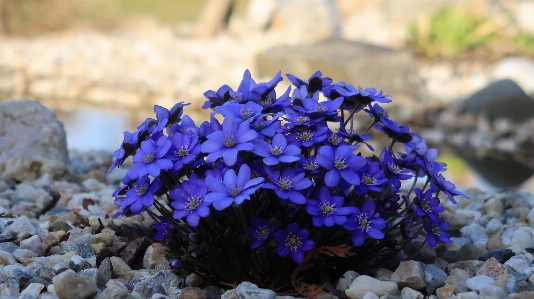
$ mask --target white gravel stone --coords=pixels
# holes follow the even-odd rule
[[[491,219],[487,224],[485,229],[484,232],[488,235],[490,235],[502,229],[502,224],[500,220],[496,219]]]
[[[534,243],[533,232],[531,227],[522,227],[517,230],[516,230],[511,239],[511,245],[515,247],[524,248],[530,248],[534,247]]]
[[[406,287],[401,290],[401,295],[402,299],[422,299],[425,297],[420,292],[412,289],[408,287]]]
[[[354,280],[349,289],[345,291],[347,296],[352,299],[361,299],[366,293],[371,292],[378,296],[382,296],[388,294],[393,295],[399,293],[397,284],[393,282],[387,281],[381,281],[365,275],[361,275]]]
[[[365,294],[364,295],[362,298],[363,299],[379,299],[379,297],[375,294],[371,292],[369,292]]]
[[[32,283],[21,292],[21,295],[28,295],[38,297],[41,291],[44,287],[44,285],[39,283]]]
[[[344,291],[348,289],[352,283],[359,275],[357,272],[353,271],[346,271],[348,272],[344,273],[343,277],[339,279],[338,283],[336,286],[337,289],[341,291]]]
[[[515,271],[523,273],[525,269],[529,268],[530,267],[530,263],[525,256],[521,255],[512,256],[509,260],[504,263],[504,265],[508,266],[515,270]]]
[[[485,275],[480,275],[473,277],[466,280],[466,285],[472,290],[476,291],[480,291],[484,286],[489,285],[495,281],[495,279]]]
[[[81,276],[75,272],[69,269],[65,271],[54,277],[52,281],[54,285],[55,291],[59,298],[64,299],[77,298],[84,299],[96,293],[97,288],[95,283]]]

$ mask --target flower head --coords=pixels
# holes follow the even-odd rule
[[[153,205],[154,201],[154,197],[156,193],[158,193],[163,186],[163,184],[158,178],[151,183],[147,175],[145,175],[136,180],[135,187],[131,189],[126,192],[126,197],[119,207],[124,208],[129,207],[130,211],[137,214],[141,211],[143,207],[149,207]]]
[[[286,230],[282,229],[278,230],[274,235],[275,239],[278,244],[277,251],[280,256],[284,257],[288,255],[298,264],[302,263],[304,259],[304,251],[310,251],[314,246],[314,242],[308,238],[309,232],[305,229],[301,229],[297,223],[292,223],[288,225]]]
[[[375,209],[375,204],[371,199],[364,202],[361,210],[355,207],[352,213],[348,216],[348,220],[344,226],[346,229],[354,231],[352,237],[352,239],[354,246],[360,246],[364,243],[367,236],[374,239],[384,239],[384,234],[382,231],[387,225],[385,220],[379,217],[374,217]]]
[[[287,141],[285,136],[281,134],[276,134],[272,139],[271,144],[268,143],[260,139],[256,139],[254,142],[255,147],[253,152],[259,156],[264,157],[263,161],[267,165],[276,165],[280,163],[289,163],[294,162],[299,160],[299,156],[301,152],[300,148],[294,145],[288,145]]]
[[[427,190],[423,193],[420,188],[415,188],[414,190],[416,197],[414,200],[415,205],[415,209],[418,216],[423,217],[429,217],[433,223],[439,223],[439,214],[445,210],[441,205],[440,207],[440,202],[439,198],[432,196],[432,190]]]
[[[335,149],[329,146],[322,146],[319,150],[319,154],[316,159],[316,163],[327,170],[324,181],[327,187],[333,187],[337,185],[341,178],[355,186],[360,184],[360,177],[356,172],[367,163],[364,157],[358,156],[353,153],[358,147],[352,146],[341,146]]]
[[[184,165],[189,163],[193,161],[200,153],[200,145],[198,142],[198,135],[194,135],[190,133],[177,133],[173,134],[172,141],[173,139],[172,146],[166,157],[173,162],[173,171],[178,171],[183,168]]]
[[[307,200],[306,212],[313,216],[312,218],[314,226],[318,227],[323,225],[329,227],[333,226],[334,224],[343,225],[347,220],[346,216],[352,212],[352,209],[347,207],[343,207],[344,200],[342,196],[331,196],[330,192],[327,187],[322,187],[319,192],[318,196],[318,200]]]
[[[424,221],[424,227],[427,233],[427,242],[429,246],[434,247],[440,242],[445,243],[452,243],[448,234],[444,232],[449,226],[449,223],[444,221],[443,222],[433,223]]]
[[[160,241],[169,238],[172,233],[174,229],[174,227],[169,221],[167,217],[161,216],[159,217],[160,221],[155,224],[154,223],[154,227],[157,231],[158,233],[152,238],[156,241]]]
[[[384,186],[388,183],[388,179],[386,177],[384,173],[380,168],[381,164],[380,162],[369,162],[357,172],[360,175],[361,181],[359,185],[355,186],[355,193],[358,195],[363,195],[368,193],[369,191],[380,192]]]
[[[161,170],[167,170],[173,168],[173,162],[165,157],[171,146],[171,141],[167,137],[163,136],[157,140],[157,143],[150,139],[142,142],[140,148],[133,158],[134,165],[127,172],[127,177],[131,179],[136,179],[145,175],[149,174],[155,177],[159,176]]]
[[[251,223],[252,226],[249,229],[250,237],[254,243],[253,243],[251,248],[254,249],[260,247],[274,232],[274,223],[269,223],[266,219],[262,218],[252,218]]]
[[[188,224],[193,227],[197,227],[201,217],[208,217],[210,214],[209,203],[204,200],[207,193],[207,186],[204,180],[199,179],[194,173],[189,180],[184,181],[180,187],[169,192],[169,196],[174,201],[170,204],[175,210],[172,218],[179,219],[186,217]]]
[[[264,184],[263,188],[275,190],[276,194],[282,199],[287,199],[296,204],[306,204],[306,197],[301,193],[301,191],[311,186],[313,181],[305,177],[305,173],[301,169],[285,168],[280,172],[271,168],[267,168],[266,170],[269,176],[270,182]]]
[[[257,178],[251,179],[251,172],[249,166],[242,164],[237,175],[233,169],[228,170],[224,175],[224,181],[222,182],[212,177],[206,177],[206,183],[208,187],[212,192],[205,196],[205,201],[209,203],[213,203],[213,206],[216,210],[221,211],[235,202],[238,206],[246,199],[250,199],[250,197],[256,190],[260,188],[265,178]]]

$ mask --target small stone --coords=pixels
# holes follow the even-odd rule
[[[0,250],[0,266],[3,266],[12,265],[16,263],[17,263],[17,261],[13,255],[13,254],[10,253],[2,250]]]
[[[399,293],[398,287],[396,283],[389,281],[381,281],[365,275],[361,275],[354,280],[349,289],[345,291],[345,294],[352,299],[361,299],[366,293],[371,292],[378,296],[382,296],[388,294],[394,295]]]
[[[241,282],[236,289],[236,292],[239,298],[248,299],[273,299],[276,297],[276,293],[274,291],[266,289],[258,288],[256,285],[249,282]]]
[[[9,295],[13,296],[18,297],[20,293],[20,287],[16,281],[11,281],[9,280],[5,282],[0,284],[0,295]]]
[[[13,276],[18,283],[21,287],[23,286],[32,279],[33,279],[33,276],[28,273],[23,271],[19,269],[14,269],[13,274]]]
[[[359,275],[357,272],[353,271],[349,271],[345,272],[342,278],[340,278],[335,288],[341,291],[344,291],[348,289],[352,283]]]
[[[65,253],[69,252],[76,251],[78,255],[79,255],[84,258],[87,258],[95,255],[95,252],[91,246],[87,243],[72,243],[70,244],[64,248]]]
[[[522,227],[518,229],[513,233],[511,242],[511,246],[519,248],[529,248],[534,247],[534,240],[533,235],[532,228],[528,227]]]
[[[502,275],[506,273],[506,269],[505,266],[500,263],[494,258],[493,257],[489,259],[479,268],[479,270],[475,273],[478,275],[484,275],[494,278],[492,279],[497,279]]]
[[[480,291],[483,286],[489,285],[495,281],[495,279],[485,275],[477,275],[477,276],[467,279],[466,282],[467,287],[474,291]]]
[[[502,224],[500,220],[496,219],[491,219],[487,224],[485,230],[484,230],[487,235],[490,236],[495,233],[501,230],[502,230]]]
[[[426,286],[425,279],[425,274],[420,264],[415,261],[410,260],[399,263],[400,264],[391,277],[391,281],[397,283],[400,288],[409,287],[416,290],[422,289]]]
[[[107,276],[109,280],[111,278],[113,273],[112,266],[111,262],[109,257],[106,257],[101,263],[98,269],[99,270]]]
[[[143,298],[151,298],[153,295],[158,294],[166,294],[165,290],[162,285],[146,281],[142,281],[138,283],[134,287],[133,291],[140,295]]]
[[[37,283],[31,283],[19,294],[24,295],[28,295],[36,297],[38,297],[41,291],[45,286],[43,284]]]
[[[178,287],[182,279],[170,271],[168,270],[162,270],[157,272],[154,276],[153,276],[148,280],[156,284],[161,284],[166,290],[170,287]]]
[[[206,292],[197,287],[185,287],[181,292],[178,298],[179,299],[206,299]],[[237,292],[237,290],[234,291]]]
[[[493,285],[486,285],[480,289],[480,296],[484,298],[501,299],[502,299],[506,298],[507,294],[501,289],[500,288]]]
[[[31,250],[32,251],[38,256],[44,256],[48,250],[49,248],[49,246],[45,244],[37,242],[29,242],[31,243],[26,243],[23,245],[21,244],[20,248],[23,249]]]
[[[122,259],[126,264],[131,265],[137,256],[141,248],[144,238],[138,238],[129,243],[126,247],[121,253],[120,256]]]
[[[445,299],[449,298],[454,294],[455,290],[455,286],[453,285],[447,285],[436,289],[436,294],[439,299]]]
[[[53,280],[54,288],[56,293],[59,298],[64,299],[79,298],[84,299],[96,293],[97,288],[95,283],[85,278],[71,270],[67,270],[54,277]]]
[[[523,272],[526,268],[530,267],[530,263],[524,255],[519,255],[511,257],[508,261],[507,261],[503,264],[510,267],[516,271],[519,272]]]
[[[143,258],[143,267],[146,269],[154,269],[158,259],[161,257],[166,255],[165,249],[167,248],[158,243],[157,243],[150,245],[145,252],[145,254]]]
[[[112,266],[113,275],[119,278],[122,278],[128,281],[134,277],[135,275],[131,268],[120,258],[118,257],[110,257],[110,259]]]
[[[50,255],[52,256],[48,256],[48,258],[47,262],[45,266],[49,268],[54,268],[54,266],[60,263],[67,265],[69,264],[69,258],[63,255]]]
[[[1,243],[0,244],[0,250],[4,251],[5,252],[11,253],[15,250],[19,248],[19,246],[18,246],[12,242],[3,242]]]
[[[455,257],[455,262],[464,261],[474,260],[479,258],[482,254],[479,249],[472,244],[471,243],[467,243],[462,246],[458,251]]]
[[[384,269],[380,268],[382,269],[378,269],[376,273],[374,278],[378,280],[385,281],[391,281],[391,277],[394,272],[390,271],[391,270]]]
[[[89,268],[91,269],[85,269],[80,271],[78,274],[83,277],[90,280],[91,281],[96,285],[98,289],[102,290],[104,289],[106,284],[109,280],[109,277],[101,271],[97,269],[93,268]]]
[[[37,257],[37,254],[34,252],[30,250],[25,249],[21,249],[19,248],[13,252],[13,257],[17,260],[22,264],[26,266],[30,264],[34,260],[31,258]]]
[[[490,236],[486,243],[486,248],[489,250],[502,249],[506,248],[506,246],[502,241],[502,233],[498,231]]]
[[[56,272],[51,268],[45,267],[41,267],[39,273],[39,277],[49,282],[51,282],[54,276],[56,276]]]
[[[56,221],[52,224],[51,229],[52,232],[64,231],[65,233],[71,230],[71,227],[64,221]]]
[[[407,287],[406,287],[401,290],[401,295],[402,299],[422,299],[425,297],[421,293],[417,291]]]
[[[373,293],[371,292],[369,292],[365,294],[362,298],[363,299],[379,299],[379,297]]]
[[[111,246],[113,243],[113,236],[108,233],[100,233],[98,234],[92,235],[90,238],[91,243],[94,244],[103,243],[107,246]]]
[[[20,239],[25,239],[32,236],[37,234],[36,228],[35,228],[30,220],[31,219],[26,216],[23,216],[16,218],[14,222],[3,231],[4,234],[9,234],[16,237]]]
[[[118,286],[114,285],[108,285],[105,290],[101,293],[97,295],[97,298],[102,299],[112,298],[115,299],[128,299],[133,298],[128,291]]]
[[[196,287],[200,287],[203,281],[202,277],[194,273],[191,273],[191,274],[187,276],[185,282],[187,286]]]
[[[63,272],[70,269],[69,268],[65,263],[59,263],[55,265],[54,265],[52,269],[58,274]]]
[[[169,260],[164,256],[161,256],[157,261],[156,263],[155,270],[159,271],[162,270],[171,270],[171,268],[169,264]]]
[[[445,285],[445,281],[447,277],[447,275],[445,271],[444,271],[439,267],[433,264],[430,264],[425,266],[424,271],[426,287],[426,290],[428,294],[433,294],[436,289]]]
[[[487,261],[491,258],[495,258],[499,263],[503,264],[511,258],[511,257],[515,256],[515,254],[512,250],[508,249],[493,249],[488,252],[479,258],[479,260],[483,261]]]

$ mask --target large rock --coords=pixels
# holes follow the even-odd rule
[[[69,160],[66,142],[66,135],[62,124],[56,117],[52,111],[37,102],[27,100],[0,102],[0,179],[10,178],[22,181],[35,179],[46,173],[53,175],[57,179],[62,178],[68,175],[68,166]]]
[[[509,57],[497,63],[491,75],[494,80],[503,79],[510,79],[518,83],[525,92],[531,95],[534,95],[534,60],[530,58],[524,57]],[[534,2],[533,5],[534,8]]]
[[[256,58],[259,76],[271,77],[280,70],[284,73],[290,73],[305,80],[319,69],[324,75],[332,78],[334,82],[344,81],[357,87],[374,87],[395,98],[394,103],[410,104],[404,101],[417,101],[423,99],[424,93],[420,79],[418,75],[414,59],[410,53],[365,43],[345,40],[338,38],[331,38],[306,46],[281,46],[273,48],[259,54]]]

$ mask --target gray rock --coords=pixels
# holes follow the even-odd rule
[[[18,269],[15,269],[13,272],[14,275],[13,276],[18,283],[21,287],[25,285],[25,284],[33,278],[33,276],[28,273]]]
[[[426,285],[425,278],[425,274],[420,264],[416,261],[408,260],[410,261],[401,262],[400,264],[391,277],[391,281],[397,283],[400,288],[408,287],[417,290],[424,288]]]
[[[143,298],[151,298],[153,295],[158,294],[166,294],[166,292],[162,285],[146,281],[142,281],[138,283],[137,283],[132,291],[138,294]]]
[[[354,280],[350,287],[345,293],[349,298],[354,299],[361,299],[366,293],[371,292],[379,296],[382,296],[387,294],[392,295],[400,294],[396,283],[388,281],[380,281],[373,278],[365,275],[361,275]]]
[[[62,299],[79,298],[84,299],[96,293],[97,289],[96,284],[90,280],[78,274],[71,270],[66,270],[53,278],[54,288],[58,297]]]
[[[503,79],[510,79],[518,83],[525,92],[529,94],[534,94],[534,60],[530,58],[524,57],[508,57],[497,63],[491,75],[492,79],[496,80]]]
[[[335,288],[341,291],[344,291],[348,289],[352,283],[360,274],[354,271],[348,271],[346,272],[345,272],[342,278],[340,278]]]
[[[10,101],[0,103],[0,178],[10,178],[22,181],[34,180],[46,173],[50,173],[56,178],[65,178],[68,173],[67,169],[69,162],[66,140],[65,130],[52,111],[37,102],[28,100]]]
[[[106,288],[103,292],[98,294],[95,298],[102,299],[112,298],[115,299],[128,299],[133,298],[128,291],[118,286],[114,285],[110,285],[106,287]]]
[[[479,258],[479,260],[484,261],[485,261],[493,257],[494,258],[500,263],[503,264],[516,254],[512,250],[508,249],[493,249],[488,252]]]
[[[122,278],[128,281],[134,277],[135,277],[135,275],[131,268],[120,258],[118,257],[110,257],[110,259],[112,266],[113,276],[120,278]]]
[[[1,266],[12,265],[16,263],[17,261],[11,253],[1,250],[0,251],[0,264]]]
[[[445,281],[447,277],[447,276],[446,272],[442,270],[439,266],[432,264],[428,265],[426,265],[424,269],[427,295],[428,294],[433,294],[436,289],[445,285]]]
[[[21,239],[24,239],[30,236],[38,234],[36,229],[30,220],[27,216],[21,216],[16,219],[11,225],[7,226],[5,230],[4,229],[4,234],[11,234],[11,235]]]
[[[238,286],[236,290],[238,297],[238,298],[249,299],[273,299],[276,297],[276,293],[274,291],[265,289],[258,288],[256,285],[249,282],[243,282],[238,285]]]
[[[331,77],[334,82],[344,81],[364,88],[375,87],[379,90],[383,90],[385,94],[395,95],[396,103],[401,103],[405,106],[411,103],[420,103],[424,97],[421,81],[418,75],[414,58],[408,52],[400,51],[360,42],[349,41],[337,38],[331,38],[306,46],[278,46],[257,55],[256,60],[259,76],[271,77],[281,69],[283,74],[290,73],[306,81],[315,71],[320,70],[326,76]],[[383,76],[386,71],[389,76]]]
[[[406,287],[401,290],[401,295],[402,299],[422,299],[425,297],[421,293],[417,291],[407,287]]]
[[[53,278],[56,274],[56,272],[51,268],[45,267],[43,267],[39,269],[36,272],[36,276],[38,276],[47,281],[51,282]]]
[[[159,271],[153,276],[148,281],[158,284],[162,285],[166,290],[170,287],[178,287],[179,283],[183,280],[169,270],[162,270],[160,271]]]
[[[25,249],[21,249],[19,248],[13,252],[13,257],[18,260],[21,264],[26,265],[28,265],[33,261],[32,258],[37,257],[37,254],[34,252],[30,250]]]
[[[82,257],[83,258],[87,258],[95,255],[94,249],[87,243],[71,243],[64,248],[64,251],[67,252],[76,251],[78,255]]]
[[[111,278],[113,273],[112,266],[111,262],[109,257],[106,257],[101,263],[98,269],[99,270],[107,276],[109,280]]]
[[[45,286],[43,284],[37,283],[32,283],[21,292],[21,295],[28,295],[36,297],[38,297],[41,291]]]
[[[5,243],[0,243],[0,250],[4,251],[5,252],[11,253],[15,250],[19,248],[19,246],[18,246],[12,242],[3,242]]]
[[[106,284],[109,280],[109,277],[105,274],[99,270],[94,268],[90,268],[92,269],[88,269],[82,270],[78,273],[79,275],[88,279],[94,283],[100,290],[104,290]]]

